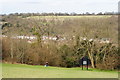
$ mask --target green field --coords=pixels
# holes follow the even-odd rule
[[[81,68],[68,68],[52,67],[36,66],[27,65],[23,64],[2,64],[2,74],[3,78],[117,78],[118,76],[118,72],[116,71],[102,71],[94,69],[89,69],[88,71],[86,70],[81,70]]]

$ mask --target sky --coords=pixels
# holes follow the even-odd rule
[[[118,12],[118,4],[119,0],[0,0],[0,14],[4,14],[17,13],[42,13],[46,12],[47,13],[54,12],[54,13],[59,12],[66,13],[64,12],[71,13],[73,12],[78,13],[84,13],[88,12],[92,13],[107,12]]]

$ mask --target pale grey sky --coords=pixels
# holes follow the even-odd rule
[[[118,8],[118,1],[120,0],[0,0],[0,3],[1,7],[0,5],[1,10],[0,8],[0,13],[7,13],[5,14],[12,13],[17,13],[15,12],[21,13],[25,13],[30,12],[35,13],[40,12],[38,13],[49,12],[65,12],[70,13],[74,12],[79,13],[91,12],[89,13],[96,12],[94,13],[103,12],[113,12],[111,11],[117,12]]]

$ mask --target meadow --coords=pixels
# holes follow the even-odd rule
[[[22,64],[10,64],[6,63],[8,64],[2,64],[2,74],[3,78],[118,78],[118,72],[116,71],[107,71],[103,70],[103,71],[97,69],[93,69],[91,68],[88,70],[81,70],[81,68],[80,67],[74,68],[69,68],[53,67],[49,66],[49,67],[40,66],[40,65],[35,66]]]

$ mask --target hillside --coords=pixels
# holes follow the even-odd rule
[[[117,17],[115,15],[111,16],[108,16],[104,15],[102,16],[34,16],[23,18],[19,16],[5,16],[3,17],[3,21],[5,21],[3,26],[2,27],[2,34],[5,35],[19,35],[33,35],[35,34],[34,30],[38,28],[42,29],[41,30],[40,34],[42,35],[53,36],[58,36],[58,35],[63,37],[74,38],[72,37],[78,35],[82,37],[86,37],[90,39],[91,38],[109,38],[115,43],[117,43],[118,28],[117,23]]]
[[[93,68],[108,70],[115,70],[119,68],[119,62],[118,58],[119,58],[117,42],[118,44],[118,28],[117,23],[118,19],[116,15],[108,16],[105,15],[101,16],[97,16],[93,15],[89,16],[30,16],[26,17],[11,15],[7,15],[9,16],[2,16],[2,25],[3,23],[2,30],[2,50],[3,56],[2,54],[3,61],[14,63],[28,64],[33,65],[42,65],[46,63],[44,62],[50,62],[48,63],[52,66],[63,67],[76,67],[80,66],[79,62],[81,58],[85,56],[89,58],[91,63],[90,66]]]

